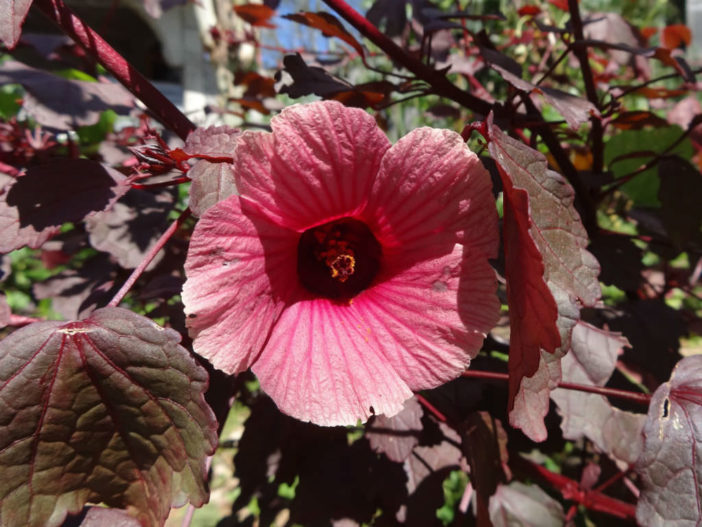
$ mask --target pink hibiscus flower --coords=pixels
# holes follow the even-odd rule
[[[369,114],[329,101],[288,107],[272,121],[272,133],[243,132],[234,155],[234,172],[239,193],[212,206],[200,219],[192,235],[187,260],[183,299],[195,351],[210,360],[215,367],[233,375],[251,367],[262,387],[284,413],[322,425],[352,425],[377,413],[394,416],[414,391],[435,387],[461,374],[481,347],[486,332],[495,325],[499,311],[495,274],[487,260],[496,256],[498,241],[497,216],[488,173],[456,132],[429,128],[416,129],[392,145]]]

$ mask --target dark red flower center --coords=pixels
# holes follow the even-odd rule
[[[311,292],[333,299],[350,299],[369,286],[378,272],[381,256],[381,246],[365,223],[352,218],[343,218],[307,230],[301,235],[298,245],[298,275],[303,286]]]

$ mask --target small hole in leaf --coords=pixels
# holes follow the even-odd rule
[[[666,398],[663,404],[663,409],[662,418],[667,418],[669,414],[669,400],[670,399]]]

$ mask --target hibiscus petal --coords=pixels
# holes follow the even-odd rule
[[[386,152],[374,184],[364,217],[384,247],[401,247],[408,251],[431,244],[444,243],[449,251],[457,241],[471,247],[490,257],[496,256],[498,245],[497,215],[490,177],[478,158],[465,144],[460,135],[455,132],[424,127],[414,130],[402,138]]]
[[[299,287],[296,272],[298,234],[273,223],[254,206],[237,196],[232,196],[211,207],[199,220],[192,236],[185,266],[187,279],[184,285],[182,296],[190,334],[194,340],[193,345],[195,352],[209,360],[217,368],[231,374],[246,370],[261,350],[285,303]]]
[[[385,336],[373,334],[373,328],[357,317],[354,305],[336,303],[327,299],[302,300],[287,308],[277,322],[264,351],[252,367],[266,393],[270,395],[282,412],[299,419],[327,426],[356,424],[359,419],[365,421],[374,413],[391,416],[401,411],[403,402],[413,394],[392,367],[384,361],[380,350],[384,344],[380,339]]]
[[[359,109],[347,108],[334,100],[288,107],[272,120],[273,133],[249,132],[242,134],[235,160],[235,172],[240,193],[259,203],[272,220],[298,231],[345,216],[351,216],[363,209],[383,156],[390,146],[389,141],[370,115]]]
[[[383,275],[376,286],[354,299],[353,306],[383,344],[382,353],[385,361],[393,367],[412,390],[431,388],[455,378],[463,372],[480,349],[486,333],[494,327],[499,317],[500,303],[496,294],[497,285],[495,273],[484,254],[474,249],[456,245],[451,253],[440,256],[430,256],[431,248],[426,248],[424,256],[414,259],[420,262],[406,268],[402,254],[387,256]]]

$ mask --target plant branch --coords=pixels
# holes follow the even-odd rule
[[[596,394],[630,401],[646,405],[650,404],[651,395],[643,393],[633,392],[625,390],[566,382],[558,382],[558,388],[573,390]],[[467,370],[461,375],[464,377],[508,381],[509,377],[507,373],[492,372],[477,370]]]
[[[575,46],[573,51],[579,62],[583,76],[585,87],[586,95],[589,101],[599,110],[599,102],[594,82],[594,78],[589,61],[587,47]],[[598,174],[602,172],[603,166],[603,153],[604,149],[603,138],[603,128],[602,123],[599,117],[593,115],[590,120],[592,124],[591,135],[592,140],[593,168],[594,173]],[[584,41],[583,24],[579,9],[578,0],[568,0],[568,4],[571,17],[571,23],[574,36],[577,41]]]
[[[374,25],[356,11],[343,0],[324,0],[325,3],[355,28],[364,36],[370,40],[380,48],[393,60],[411,72],[419,78],[431,84],[435,93],[453,100],[461,104],[465,107],[486,117],[492,108],[491,104],[459,88],[446,78],[444,74],[408,54]]]
[[[160,122],[184,140],[191,131],[195,129],[195,125],[172,103],[98,34],[73,13],[61,0],[34,0],[34,5],[39,9],[77,43],[96,58],[110,73],[136,97],[141,100]]]
[[[636,515],[636,509],[635,505],[610,497],[595,490],[583,489],[578,482],[567,477],[549,470],[520,456],[510,457],[510,464],[523,471],[546,481],[560,492],[565,499],[574,501],[590,509],[609,514],[624,519],[634,519]]]
[[[190,208],[183,211],[161,236],[145,256],[138,266],[128,278],[120,289],[109,303],[108,307],[117,307],[134,284],[161,249],[180,226],[191,214]]]

